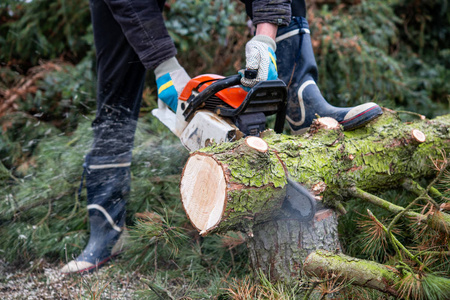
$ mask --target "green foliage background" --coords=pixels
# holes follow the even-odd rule
[[[43,74],[15,102],[15,107],[0,118],[2,134],[0,138],[0,258],[14,264],[25,266],[32,260],[42,258],[52,261],[66,261],[82,249],[88,238],[84,191],[79,200],[77,193],[79,187],[83,157],[89,149],[91,137],[90,125],[95,113],[95,70],[92,28],[87,0],[30,1],[5,0],[0,3],[0,105],[27,80],[37,74]],[[316,57],[319,67],[319,85],[327,99],[335,105],[348,106],[373,101],[392,109],[412,111],[431,117],[449,113],[450,69],[450,12],[447,1],[373,0],[325,4],[311,3],[308,12]],[[174,293],[187,293],[177,288],[177,280],[189,285],[189,296],[194,298],[225,293],[219,288],[230,287],[222,278],[241,277],[249,271],[245,248],[239,234],[199,238],[189,223],[180,205],[178,186],[179,175],[187,154],[173,135],[153,118],[149,112],[156,104],[155,84],[150,71],[134,150],[132,198],[127,206],[133,244],[125,255],[133,268],[146,272],[164,271],[169,276],[156,275],[158,284],[171,288]],[[247,27],[243,5],[236,0],[168,1],[170,8],[165,11],[167,26],[177,46],[179,60],[192,77],[202,73],[233,74],[244,65],[244,47],[251,34]],[[364,234],[355,221],[364,210],[355,203],[347,202],[356,209],[341,221],[342,242],[350,254],[386,263],[387,257],[377,249],[365,254],[355,240],[364,239]],[[384,195],[387,199],[399,198],[408,201],[401,192],[391,191]],[[413,242],[411,235],[405,235],[402,242]],[[448,262],[444,262],[439,270],[449,270]],[[136,213],[154,212],[136,219]],[[385,212],[375,210],[377,215],[389,217]],[[56,64],[58,68],[49,69],[49,63]]]

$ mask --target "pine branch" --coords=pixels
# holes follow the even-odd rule
[[[432,203],[436,209],[439,209],[439,204],[434,201],[430,196],[428,193],[427,189],[424,189],[420,184],[413,180],[408,178],[404,178],[402,182],[402,186],[407,190],[413,193],[419,197],[420,198],[424,198],[428,201]],[[431,185],[429,188],[431,189]]]
[[[415,254],[415,256],[450,256],[450,251],[420,251]]]
[[[350,283],[356,285],[378,290],[396,297],[398,294],[396,287],[401,280],[400,273],[396,268],[367,260],[359,259],[339,253],[335,253],[324,250],[316,250],[308,255],[304,262],[303,268],[307,276],[314,276],[326,280],[331,273],[337,275],[337,280]]]
[[[424,270],[430,271],[422,262],[418,260],[416,256],[415,256],[399,241],[398,240],[388,229],[388,228],[383,225],[373,214],[369,209],[367,209],[369,216],[373,218],[376,222],[378,222],[383,229],[387,234],[389,238],[396,249],[399,260],[401,261],[401,257],[400,253],[397,249],[401,249],[409,258],[417,263],[424,268]]]
[[[434,187],[431,187],[429,191],[432,197],[439,199],[445,198],[444,197],[444,196],[439,190]]]
[[[440,231],[446,234],[450,234],[450,216],[447,214],[439,212],[436,212],[427,216],[419,213],[408,210],[402,207],[385,200],[374,195],[355,187],[349,189],[350,194],[353,196],[371,203],[375,205],[385,209],[393,213],[398,214],[404,212],[402,215],[418,221],[419,223],[424,222],[431,226],[431,227]]]

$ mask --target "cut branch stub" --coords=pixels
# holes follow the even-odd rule
[[[313,121],[308,132],[311,134],[317,133],[316,132],[321,129],[330,130],[340,130],[340,125],[337,120],[334,119],[330,117],[320,117],[322,118],[314,119]]]
[[[414,128],[411,132],[412,139],[418,143],[424,143],[426,141],[426,137],[424,133],[419,130],[415,129]]]
[[[257,151],[264,153],[268,151],[268,144],[262,139],[258,137],[252,136],[250,136],[245,139],[245,144],[249,147]]]

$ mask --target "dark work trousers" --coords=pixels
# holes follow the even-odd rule
[[[176,55],[176,51],[165,27],[160,9],[163,2],[152,0],[92,0],[90,1],[97,61],[97,74],[98,78],[97,91],[97,115],[92,125],[94,132],[94,141],[90,155],[94,157],[101,156],[122,155],[132,150],[135,129],[140,107],[146,70],[153,68],[163,61]]]
[[[97,114],[92,124],[93,134],[93,143],[84,165],[84,175],[86,179],[87,197],[91,232],[89,242],[82,254],[76,260],[87,261],[96,265],[104,262],[111,257],[111,249],[121,234],[125,221],[125,206],[130,190],[130,169],[135,132],[141,103],[146,71],[155,67],[160,63],[176,55],[176,51],[165,27],[160,9],[162,2],[155,0],[90,0],[90,4],[97,60]]]
[[[92,126],[94,134],[94,140],[90,156],[97,157],[124,155],[132,150],[136,125],[140,108],[146,71],[137,54],[124,35],[120,26],[113,16],[109,8],[103,0],[91,0],[91,10],[94,33],[94,38],[97,57],[97,114]]]

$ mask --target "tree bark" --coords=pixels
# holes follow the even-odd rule
[[[316,249],[325,249],[336,253],[341,250],[337,234],[337,211],[346,213],[341,202],[347,197],[355,196],[355,191],[367,192],[399,187],[405,178],[415,179],[437,175],[432,163],[450,151],[450,114],[431,120],[421,120],[411,123],[402,123],[395,112],[386,109],[381,117],[362,128],[349,132],[342,132],[340,127],[331,126],[327,120],[317,120],[306,134],[301,136],[289,136],[266,131],[262,136],[262,140],[255,140],[251,143],[246,140],[212,146],[191,154],[184,168],[180,184],[181,200],[188,217],[202,235],[230,230],[239,230],[247,233],[251,260],[255,270],[260,270],[272,280],[290,281],[302,271],[305,257]],[[316,198],[320,209],[312,221],[305,223],[299,222],[291,212],[286,210],[283,204],[286,191],[287,177],[304,185]],[[442,223],[434,228],[450,228],[449,216],[443,213]]]
[[[331,274],[336,275],[340,281],[347,281],[351,280],[352,284],[375,289],[392,295],[396,297],[399,294],[395,286],[400,282],[401,277],[398,271],[394,268],[370,261],[358,259],[341,254],[332,253],[327,251],[319,250],[308,255],[304,263],[304,270],[307,275],[326,279],[325,278]]]
[[[184,168],[180,184],[181,200],[189,218],[202,235],[230,230],[248,231],[256,224],[270,220],[279,215],[284,200],[287,176],[308,188],[324,207],[336,208],[342,206],[340,201],[355,194],[355,188],[367,192],[399,187],[404,178],[414,179],[431,176],[436,173],[431,160],[443,159],[444,152],[450,152],[450,114],[433,120],[421,120],[408,124],[402,123],[394,112],[385,111],[382,117],[362,128],[349,132],[343,132],[338,128],[325,129],[320,126],[312,126],[310,132],[302,136],[294,136],[280,135],[269,132],[262,137],[269,149],[254,149],[244,140],[212,146],[191,154]]]
[[[316,214],[313,220],[309,222],[303,222],[293,219],[283,219],[265,222],[254,226],[250,237],[247,241],[252,267],[256,270],[260,270],[272,281],[283,281],[285,282],[296,281],[299,276],[302,272],[304,259],[312,252],[318,249],[323,249],[331,251],[339,251],[341,247],[339,242],[337,228],[338,219],[336,213],[331,209],[321,209]]]

